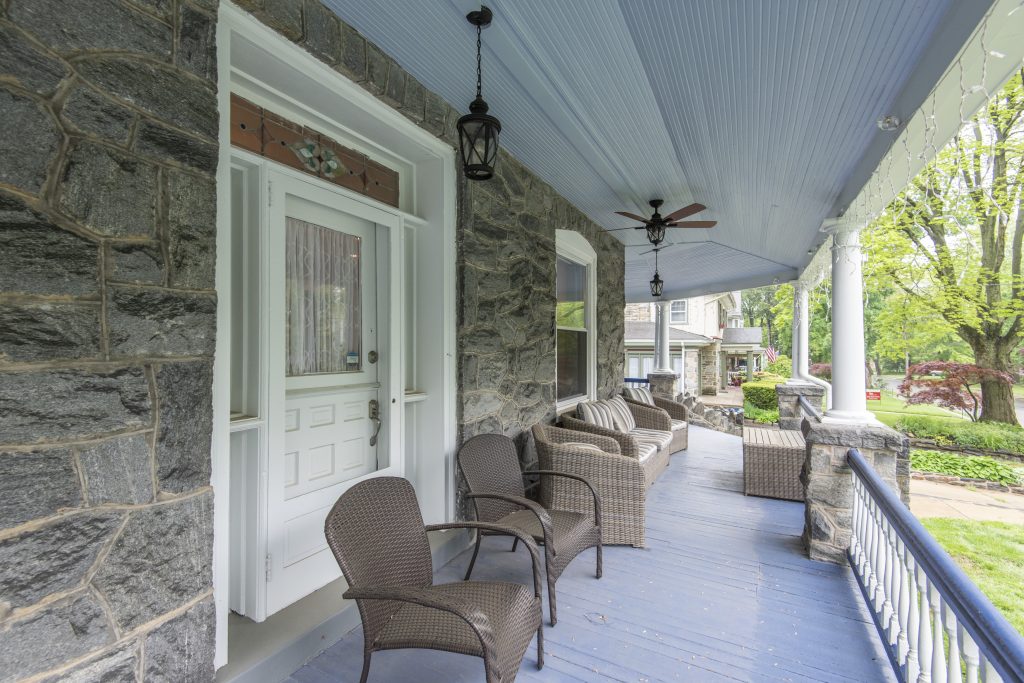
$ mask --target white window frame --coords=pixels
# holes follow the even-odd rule
[[[671,302],[670,320],[670,324],[688,324],[688,300],[684,299],[676,300]],[[676,304],[683,304],[682,319],[677,319],[677,312],[675,309]]]
[[[587,339],[587,392],[583,395],[556,402],[556,412],[562,412],[573,408],[582,401],[596,399],[597,361],[597,338],[596,307],[597,289],[596,285],[597,255],[595,250],[583,236],[575,231],[558,229],[556,233],[556,256],[586,267],[586,295],[585,308]],[[557,396],[557,326],[556,328],[556,398]]]

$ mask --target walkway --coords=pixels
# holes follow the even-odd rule
[[[741,438],[692,427],[689,451],[674,456],[671,467],[650,490],[648,504],[648,549],[606,548],[604,579],[593,577],[594,550],[582,554],[559,580],[559,624],[545,629],[546,664],[542,672],[535,669],[535,649],[531,644],[517,679],[522,681],[889,681],[894,679],[849,568],[806,560],[800,542],[804,506],[798,503],[746,497],[741,494]],[[481,660],[456,654],[406,650],[375,653],[369,681],[472,682],[484,680]],[[287,682],[357,681],[361,664],[362,633],[358,628],[292,675]],[[529,581],[523,550],[511,555],[507,539],[487,538],[473,578]],[[466,552],[438,571],[439,582],[460,579],[469,559]]]
[[[975,489],[938,482],[923,480],[911,479],[911,510],[917,518],[940,517],[981,521],[996,521],[1020,524],[1024,525],[1024,496],[1015,494],[984,489]]]

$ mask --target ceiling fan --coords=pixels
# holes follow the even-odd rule
[[[706,209],[705,205],[694,203],[673,212],[665,216],[661,216],[658,210],[663,203],[662,199],[653,199],[648,202],[654,210],[653,215],[648,219],[629,212],[615,212],[619,215],[639,221],[645,225],[628,228],[620,228],[611,230],[614,231],[635,229],[640,230],[646,230],[648,239],[652,245],[658,246],[665,238],[665,232],[667,228],[713,228],[718,221],[684,221],[680,220],[700,212]]]

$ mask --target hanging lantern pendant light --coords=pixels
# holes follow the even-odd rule
[[[655,249],[655,253],[656,265],[654,277],[650,282],[650,291],[652,296],[659,299],[662,295],[664,283],[658,272],[658,253],[659,249]]]
[[[476,97],[469,107],[471,113],[461,117],[457,123],[459,138],[460,155],[463,163],[464,175],[471,180],[486,180],[493,177],[501,125],[498,119],[488,114],[488,106],[482,97],[481,46],[481,30],[490,24],[493,18],[491,10],[485,6],[481,6],[480,10],[470,12],[466,18],[477,30],[477,68]]]

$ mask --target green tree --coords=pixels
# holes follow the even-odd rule
[[[776,293],[779,288],[778,284],[744,291],[741,298],[741,308],[746,327],[754,327],[758,326],[762,327],[764,345],[778,347],[779,341],[775,321],[776,316],[774,309]]]
[[[937,155],[869,228],[865,236],[871,272],[883,277],[923,307],[938,314],[970,349],[976,366],[1005,373],[1012,367],[1011,356],[1020,343],[1024,321],[1024,282],[1021,271],[1024,234],[1024,90],[1021,70]],[[982,420],[1017,424],[1011,387],[1002,381],[982,380]]]

